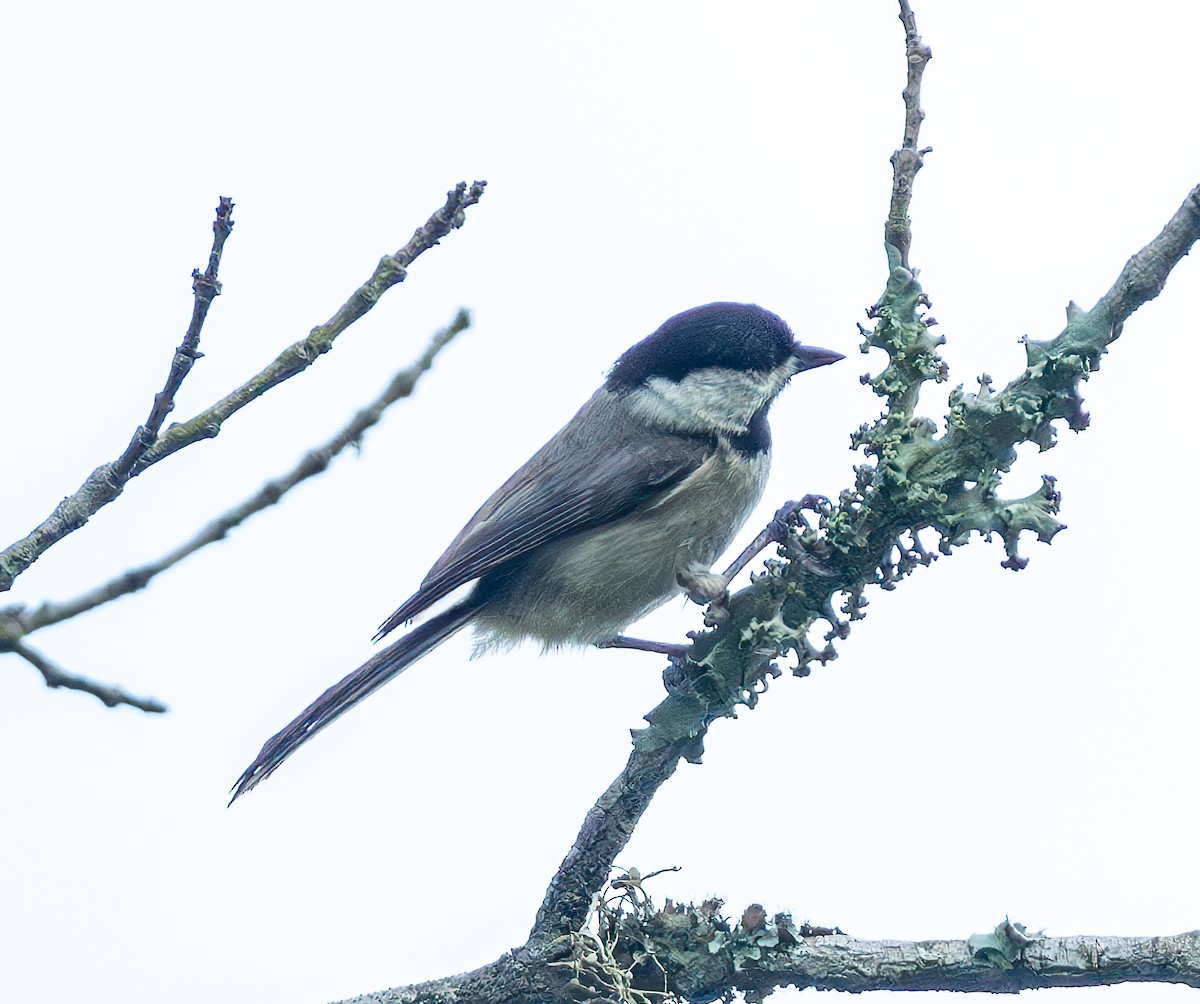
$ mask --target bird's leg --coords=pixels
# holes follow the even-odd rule
[[[822,496],[809,494],[799,501],[787,501],[776,513],[767,525],[721,575],[699,567],[690,567],[677,573],[677,580],[690,599],[698,604],[711,606],[705,621],[719,622],[727,616],[728,584],[760,553],[770,545],[788,543],[797,522],[804,522],[801,510],[817,511],[820,506],[829,504],[829,500]],[[801,557],[797,555],[804,567],[818,574],[830,574],[811,563],[816,560],[807,555]]]
[[[784,543],[791,531],[791,527],[804,502],[788,501],[775,514],[769,523],[737,557],[724,574],[727,582],[732,580],[739,573],[764,549],[772,544]]]
[[[831,505],[830,500],[823,495],[807,494],[799,501],[787,501],[777,512],[765,528],[735,560],[723,575],[730,582],[755,556],[772,543],[779,544],[795,543],[792,539],[793,529],[800,522],[808,529],[808,522],[801,514],[803,510],[818,512]],[[797,561],[807,570],[822,576],[829,576],[834,573],[824,566],[817,557],[794,546],[789,557]]]
[[[639,639],[619,635],[610,640],[596,643],[596,647],[604,649],[611,648],[640,650],[668,656],[674,658],[682,658],[691,646],[674,643],[668,643]]]
[[[819,511],[822,506],[829,505],[829,500],[823,496],[809,494],[799,501],[788,501],[774,515],[771,521],[737,557],[724,573],[717,573],[700,565],[690,565],[677,572],[676,579],[691,600],[702,606],[708,606],[705,617],[706,624],[714,625],[728,618],[728,585],[759,553],[772,544],[787,544],[792,538],[794,525],[804,521],[801,510]],[[676,658],[682,658],[691,646],[638,639],[620,635],[608,641],[596,643],[596,647],[643,650]],[[825,576],[833,574],[814,556],[796,548],[792,557],[813,573]]]

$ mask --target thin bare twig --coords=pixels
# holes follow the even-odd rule
[[[453,230],[463,226],[465,209],[477,203],[484,193],[486,182],[478,181],[471,186],[461,183],[448,193],[446,201],[399,251],[382,258],[371,276],[325,324],[313,328],[307,337],[286,348],[271,364],[223,399],[186,422],[173,424],[135,467],[134,476],[183,448],[201,440],[216,437],[224,421],[275,386],[306,370],[322,355],[330,351],[337,337],[372,308],[386,291],[406,278],[406,269],[418,256],[436,245]]]
[[[436,333],[422,354],[414,363],[395,374],[387,386],[375,399],[365,406],[330,440],[308,452],[290,472],[268,482],[253,495],[207,524],[198,534],[154,562],[127,571],[113,579],[71,600],[59,603],[47,602],[27,612],[19,610],[0,611],[0,616],[11,617],[26,635],[40,628],[66,620],[115,599],[145,588],[154,577],[209,544],[220,540],[252,515],[278,502],[296,485],[324,471],[336,456],[349,446],[358,443],[365,432],[379,421],[389,406],[412,393],[420,377],[429,370],[438,353],[455,337],[470,325],[470,315],[461,309],[451,324]]]
[[[162,713],[168,710],[164,704],[152,698],[137,697],[116,686],[101,683],[85,677],[68,673],[36,650],[19,640],[11,643],[11,651],[22,657],[39,671],[48,687],[71,689],[91,694],[110,708],[125,705],[150,713]]]
[[[441,239],[464,223],[464,209],[480,201],[486,182],[477,182],[469,187],[461,182],[449,193],[446,201],[399,251],[382,259],[372,275],[326,324],[313,329],[309,336],[289,348],[259,374],[225,398],[187,422],[170,426],[134,463],[128,477],[134,477],[161,460],[198,441],[215,437],[226,419],[276,385],[301,372],[332,347],[334,339],[351,324],[370,310],[387,289],[405,279],[407,267],[421,254],[438,244]],[[62,501],[42,524],[0,553],[0,592],[4,591],[54,543],[85,524],[93,514],[119,496],[127,479],[118,478],[114,462],[95,469],[76,492]]]
[[[201,330],[212,300],[221,291],[217,275],[224,244],[232,229],[232,199],[221,196],[213,226],[214,236],[208,267],[203,275],[193,269],[193,315],[183,341],[175,351],[163,390],[156,395],[146,423],[138,427],[127,447],[117,459],[94,470],[76,492],[59,503],[49,517],[29,534],[0,553],[0,593],[10,589],[14,581],[52,545],[84,525],[92,515],[120,495],[139,461],[157,440],[162,423],[174,405],[174,397],[196,360],[202,356],[198,348]]]
[[[932,151],[930,147],[918,148],[917,144],[924,113],[920,106],[920,87],[925,66],[932,57],[932,52],[917,32],[915,17],[907,0],[899,0],[901,20],[906,34],[907,80],[903,95],[906,112],[902,146],[893,153],[890,161],[895,171],[890,206],[885,227],[885,244],[896,249],[899,257],[898,263],[908,269],[909,263],[908,257],[911,241],[908,213],[915,175],[923,165],[923,155]]]
[[[224,245],[233,228],[232,211],[234,204],[230,197],[220,196],[213,227],[214,239],[205,273],[192,270],[194,302],[192,318],[182,343],[175,351],[164,389],[156,394],[146,423],[138,428],[125,451],[112,465],[111,478],[121,484],[128,480],[135,465],[156,441],[164,421],[175,405],[174,398],[196,360],[203,356],[198,347],[202,328],[212,301],[221,291],[218,272]]]

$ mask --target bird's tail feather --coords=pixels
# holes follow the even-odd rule
[[[364,664],[327,690],[290,723],[267,741],[258,755],[233,786],[230,804],[270,775],[298,748],[315,734],[381,687],[466,624],[476,611],[477,606],[469,598],[425,622],[377,653]]]

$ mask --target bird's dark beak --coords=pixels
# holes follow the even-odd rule
[[[797,373],[803,371],[827,365],[845,358],[843,354],[827,349],[803,345],[796,343],[793,347],[793,354],[798,363]]]

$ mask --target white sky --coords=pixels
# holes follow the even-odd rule
[[[488,178],[485,201],[313,369],[229,422],[221,436],[155,468],[21,579],[10,601],[62,599],[167,550],[332,432],[464,304],[478,322],[352,457],[138,595],[29,639],[66,668],[162,697],[172,714],[155,718],[44,687],[31,668],[9,656],[0,675],[0,998],[15,1001],[316,1003],[475,967],[523,941],[545,887],[590,804],[626,760],[629,728],[659,699],[661,659],[638,653],[513,653],[468,662],[469,639],[457,638],[309,745],[264,786],[226,812],[226,790],[266,737],[373,650],[369,639],[483,498],[574,412],[618,353],[678,310],[717,298],[756,301],[785,316],[804,340],[852,354],[847,363],[798,380],[775,408],[776,471],[750,535],[783,499],[850,484],[849,432],[880,408],[856,377],[881,361],[858,356],[855,326],[886,280],[880,235],[902,115],[903,39],[891,0],[850,3],[363,4],[86,4],[76,1],[10,10],[3,39],[5,238],[1,248],[0,421],[5,432],[0,538],[21,537],[98,463],[115,457],[147,410],[190,315],[189,270],[204,264],[218,194],[238,202],[216,302],[176,415],[191,416],[327,317],[460,179]],[[1094,427],[1045,456],[1025,454],[1008,487],[1023,496],[1044,471],[1059,476],[1068,529],[1019,576],[999,567],[1001,547],[976,543],[873,601],[834,665],[803,681],[781,679],[756,711],[713,727],[703,767],[684,765],[656,800],[620,864],[684,869],[651,887],[659,898],[725,897],[734,916],[751,900],[869,938],[964,937],[1010,917],[1053,934],[1170,934],[1200,926],[1197,836],[1193,413],[1199,274],[1192,259],[1133,321],[1085,392]],[[1200,179],[1199,6],[1167,1],[987,4],[916,0],[921,28],[935,55],[925,82],[927,166],[917,181],[914,254],[944,333],[954,383],[986,371],[1003,384],[1022,366],[1018,336],[1057,334],[1068,298],[1090,306]],[[1073,993],[1071,1001],[1183,1000],[1182,987],[1126,987]],[[672,604],[638,632],[677,639],[700,612]],[[942,415],[945,387],[924,409]]]

